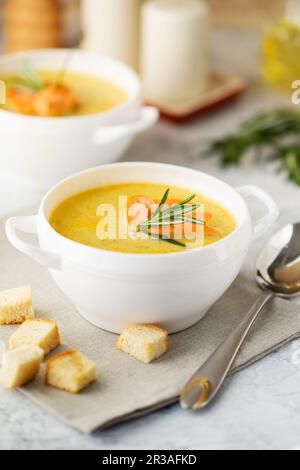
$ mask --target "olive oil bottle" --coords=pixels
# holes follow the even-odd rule
[[[264,55],[263,74],[267,82],[282,90],[291,92],[293,82],[300,79],[300,0],[290,0],[287,2],[286,13],[282,18],[266,26],[263,38],[263,49]]]

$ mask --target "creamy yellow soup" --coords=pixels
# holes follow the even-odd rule
[[[165,240],[146,238],[134,238],[128,237],[124,240],[124,227],[119,226],[125,220],[120,216],[124,215],[124,202],[126,197],[128,201],[135,196],[140,195],[160,202],[167,188],[163,185],[132,183],[123,184],[96,188],[76,195],[66,200],[55,209],[50,218],[50,223],[55,230],[64,237],[88,246],[116,252],[140,254],[158,254],[180,252],[189,248],[170,243]],[[204,233],[204,238],[200,245],[208,245],[214,243],[227,236],[235,230],[236,224],[234,216],[226,209],[201,194],[197,194],[190,204],[203,205],[205,214],[209,214],[210,219],[207,228],[212,227],[216,228],[216,233]],[[115,209],[116,216],[116,228],[113,238],[99,239],[98,227],[104,220],[105,212],[99,211],[99,207],[106,208],[106,204]],[[191,191],[171,186],[168,200],[183,200],[191,196]],[[126,206],[126,215],[129,207]]]
[[[63,74],[61,84],[69,88],[77,100],[79,104],[78,108],[71,115],[88,115],[105,112],[126,102],[129,98],[127,92],[116,84],[96,76],[77,73],[69,71]],[[49,71],[43,70],[38,70],[37,72],[44,82],[50,83],[55,83],[59,76],[60,72],[53,70]],[[4,81],[8,89],[15,86],[17,80],[15,76],[0,76],[0,80]],[[0,105],[0,109],[12,112],[18,112],[12,101],[8,99],[6,105]]]

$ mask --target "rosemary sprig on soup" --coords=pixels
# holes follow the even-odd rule
[[[49,70],[35,69],[29,61],[20,65],[20,71],[14,74],[2,76],[0,78],[6,85],[7,93],[7,103],[0,106],[3,110],[20,114],[42,117],[58,117],[75,116],[95,114],[104,112],[118,106],[128,100],[128,96],[126,92],[117,85],[99,77],[91,75],[87,75],[67,70],[68,55],[61,69],[55,70]]]
[[[26,61],[23,65],[21,71],[17,75],[15,80],[15,84],[16,88],[23,88],[29,92],[33,93],[41,91],[42,89],[46,87],[46,83],[42,79],[29,61]]]
[[[186,248],[186,244],[177,240],[176,235],[178,236],[179,231],[174,230],[175,227],[182,229],[181,238],[183,235],[184,231],[189,223],[191,225],[189,229],[196,225],[204,226],[206,221],[196,217],[189,217],[185,215],[188,214],[193,213],[202,207],[200,204],[196,205],[192,205],[188,204],[196,197],[196,193],[179,202],[172,201],[171,205],[167,204],[170,191],[169,187],[165,192],[157,208],[154,200],[152,205],[154,212],[150,215],[146,221],[137,226],[137,231],[143,232],[153,236],[160,240]],[[172,228],[174,233],[174,238],[171,236]],[[153,228],[158,230],[153,233]]]
[[[112,251],[136,254],[168,254],[205,246],[216,242],[227,236],[235,230],[236,226],[235,218],[228,210],[218,203],[199,193],[191,194],[191,190],[170,186],[169,188],[160,184],[138,183],[122,183],[122,184],[99,187],[77,194],[61,203],[51,214],[50,223],[59,234],[76,242],[96,248]]]
[[[33,115],[43,117],[47,117],[66,116],[72,114],[79,106],[79,101],[72,91],[70,87],[63,85],[62,83],[46,77],[43,77],[41,72],[37,71],[28,60],[23,65],[20,71],[16,76],[6,80],[8,83],[8,101],[14,108],[19,113],[27,115]]]

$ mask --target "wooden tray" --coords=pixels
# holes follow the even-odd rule
[[[180,123],[199,116],[205,112],[221,105],[235,98],[244,92],[247,87],[247,82],[243,79],[239,77],[226,77],[219,74],[213,74],[211,80],[211,87],[204,93],[195,98],[179,102],[152,98],[151,100],[147,100],[147,104],[155,106],[159,109],[162,117]]]

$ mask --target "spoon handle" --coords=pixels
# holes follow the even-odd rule
[[[261,295],[257,300],[241,323],[236,329],[220,346],[209,358],[200,369],[196,372],[192,378],[187,384],[181,393],[180,400],[182,408],[196,410],[204,408],[213,400],[223,383],[248,333],[257,318],[267,303],[274,297],[273,293],[268,292]]]

